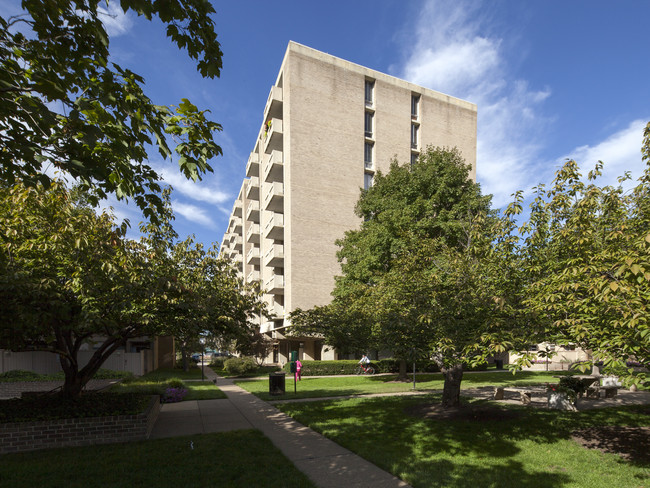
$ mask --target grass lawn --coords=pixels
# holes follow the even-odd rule
[[[321,378],[305,377],[295,385],[298,393],[294,394],[293,376],[287,375],[285,382],[286,395],[282,396],[269,396],[268,378],[261,380],[235,381],[237,385],[249,391],[264,400],[271,400],[301,398],[311,398],[379,393],[391,393],[407,391],[412,391],[414,383],[395,382],[396,375],[365,376],[346,376]],[[483,386],[523,386],[548,383],[557,383],[560,379],[552,377],[559,372],[522,371],[514,375],[509,372],[470,372],[464,373],[461,387],[465,389]],[[416,390],[442,390],[444,381],[441,373],[417,374]]]
[[[185,486],[253,487],[266,486],[306,488],[314,486],[261,432],[253,430],[239,431],[99,446],[59,449],[3,455],[0,464],[0,478],[2,485],[14,488],[32,488],[36,486],[43,488],[130,487],[178,488]]]
[[[427,419],[409,414],[409,408],[440,401],[440,395],[428,395],[424,397],[396,397],[281,404],[279,408],[299,421],[406,481],[414,487],[557,487],[614,488],[650,486],[650,466],[626,461],[618,456],[584,448],[570,438],[572,430],[603,425],[650,426],[650,410],[647,406],[616,409],[605,409],[580,412],[564,412],[513,407],[518,416],[502,418]]]

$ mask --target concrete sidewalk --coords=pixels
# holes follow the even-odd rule
[[[217,386],[227,395],[228,399],[192,401],[163,405],[157,421],[152,431],[151,438],[158,438],[242,429],[258,429],[268,437],[298,469],[307,475],[316,486],[325,488],[354,487],[371,487],[375,488],[402,487],[407,488],[409,485],[369,462],[292,419],[268,403],[237,386],[230,380],[219,378],[210,368],[205,368],[206,375],[210,381],[218,378]]]

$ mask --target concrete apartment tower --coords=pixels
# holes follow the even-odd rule
[[[290,325],[288,314],[296,308],[307,309],[330,302],[335,275],[340,274],[335,242],[348,230],[358,228],[361,220],[353,213],[361,189],[371,186],[375,171],[387,172],[394,157],[401,163],[412,162],[426,146],[457,147],[475,175],[477,110],[475,105],[355,64],[290,41],[275,83],[272,87],[263,113],[262,124],[246,166],[246,174],[222,242],[221,252],[235,261],[246,281],[259,281],[270,309],[276,315],[272,321],[260,319],[260,329],[275,343],[270,362],[286,362],[290,351],[299,351],[300,359],[335,359],[335,353],[313,338],[286,337]]]

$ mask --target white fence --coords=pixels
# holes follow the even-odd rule
[[[0,349],[0,374],[12,370],[26,370],[41,374],[51,374],[62,371],[58,356],[52,353],[39,351],[19,352]],[[151,370],[153,365],[151,350],[143,350],[138,353],[128,353],[118,350],[103,363],[102,368],[118,371],[128,371],[139,376]],[[93,351],[80,351],[77,356],[81,367],[87,364],[92,356]]]

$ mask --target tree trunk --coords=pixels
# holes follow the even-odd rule
[[[183,370],[186,372],[188,372],[190,368],[189,361],[189,353],[187,352],[187,348],[185,344],[181,342],[180,349],[181,347],[181,351]]]
[[[399,366],[399,372],[398,376],[397,381],[408,381],[407,370],[407,363],[405,359],[400,359]]]
[[[463,373],[463,368],[462,364],[457,364],[449,368],[442,368],[442,372],[444,377],[442,404],[444,408],[457,407],[460,405],[460,389]]]

